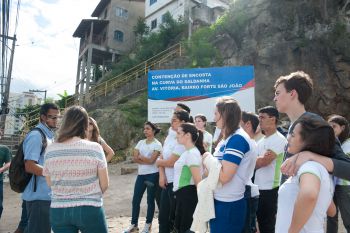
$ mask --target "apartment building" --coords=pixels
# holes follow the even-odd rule
[[[159,25],[164,22],[163,21],[165,13],[169,12],[175,20],[182,17],[185,21],[190,23],[188,28],[194,28],[198,25],[210,25],[214,23],[218,17],[222,15],[229,7],[229,0],[145,0],[145,16],[146,22],[150,29],[155,31],[159,29]]]
[[[27,106],[40,104],[42,103],[42,99],[37,96],[32,92],[25,92],[21,93],[10,93],[9,96],[9,112],[6,117],[4,134],[7,135],[11,135],[16,134],[22,129],[24,121],[24,117],[21,117],[17,116],[17,109],[25,108]]]
[[[144,1],[134,0],[101,0],[92,13],[92,19],[83,19],[74,32],[72,37],[80,38],[80,45],[77,70],[75,94],[79,96],[79,103],[83,105],[83,96],[89,93],[90,88],[98,81],[95,75],[94,69],[98,67],[102,68],[102,77],[110,64],[116,61],[120,55],[127,53],[134,46],[136,41],[133,28],[136,24],[139,17],[144,17],[145,7]]]

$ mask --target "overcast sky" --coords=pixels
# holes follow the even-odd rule
[[[78,55],[79,39],[73,38],[72,35],[82,19],[89,18],[100,0],[21,0],[18,25],[16,33],[17,41],[15,51],[11,85],[11,92],[22,92],[31,89],[47,90],[47,95],[56,99],[60,99],[56,94],[61,94],[66,89],[69,95],[74,93],[74,89],[77,70],[77,61]],[[17,0],[12,1],[11,23],[13,24],[15,20]],[[13,36],[15,26],[11,26],[9,36]],[[10,40],[9,47],[13,43]]]

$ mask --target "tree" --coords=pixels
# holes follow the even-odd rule
[[[148,35],[148,34],[150,30],[149,26],[147,26],[147,25],[144,18],[140,17],[137,20],[137,22],[133,29],[133,33],[134,32],[136,37],[140,42],[142,38],[144,37],[142,36]]]

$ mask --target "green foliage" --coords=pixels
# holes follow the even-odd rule
[[[16,117],[22,118],[23,122],[27,123],[26,124],[21,130],[21,132],[24,131],[28,131],[34,127],[39,123],[40,109],[40,105],[38,104],[36,105],[28,105],[23,108],[17,108],[16,113]]]
[[[215,34],[226,34],[230,35],[231,38],[235,40],[236,44],[239,46],[242,41],[243,37],[243,32],[247,27],[249,22],[249,18],[247,15],[246,11],[244,11],[244,5],[238,5],[238,4],[234,7],[230,7],[230,8],[216,23],[211,26],[214,31],[215,29]]]
[[[141,128],[146,120],[147,118],[147,93],[145,92],[138,97],[139,98],[129,100],[129,101],[118,105],[118,107],[122,113],[128,121],[128,124],[132,126],[137,128]]]
[[[134,28],[134,33],[139,36],[136,47],[131,53],[136,55],[133,57],[126,55],[122,56],[118,63],[112,66],[112,70],[110,74],[106,75],[106,80],[110,79],[128,70],[138,64],[150,58],[164,50],[169,47],[179,42],[186,32],[186,25],[184,21],[180,18],[177,20],[173,19],[168,11],[163,18],[163,22],[160,26],[158,32],[149,32],[148,28],[143,19],[140,18]]]
[[[137,20],[137,22],[135,26],[133,27],[133,31],[136,37],[140,39],[144,36],[148,34],[150,30],[149,25],[148,27],[145,21],[145,18],[139,17]]]
[[[222,64],[222,59],[219,52],[213,45],[211,42],[215,35],[215,28],[209,27],[204,27],[199,29],[193,34],[191,39],[186,45],[186,50],[191,62],[190,67],[201,67],[218,66]]]
[[[347,57],[350,57],[350,45],[349,47],[350,41],[350,34],[347,30],[345,24],[341,22],[337,22],[333,27],[333,28],[328,34],[328,36],[323,39],[323,41],[327,46],[331,45],[332,48],[337,52],[343,54]]]
[[[66,103],[67,99],[70,99],[68,98],[72,97],[72,95],[68,95],[67,91],[65,89],[64,92],[61,94],[57,94],[61,99],[57,101],[56,100],[56,104],[61,108],[59,109],[62,109],[66,107]]]

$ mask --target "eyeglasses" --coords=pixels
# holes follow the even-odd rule
[[[60,118],[60,116],[52,115],[47,115],[48,120],[49,119],[56,120],[59,118]]]

